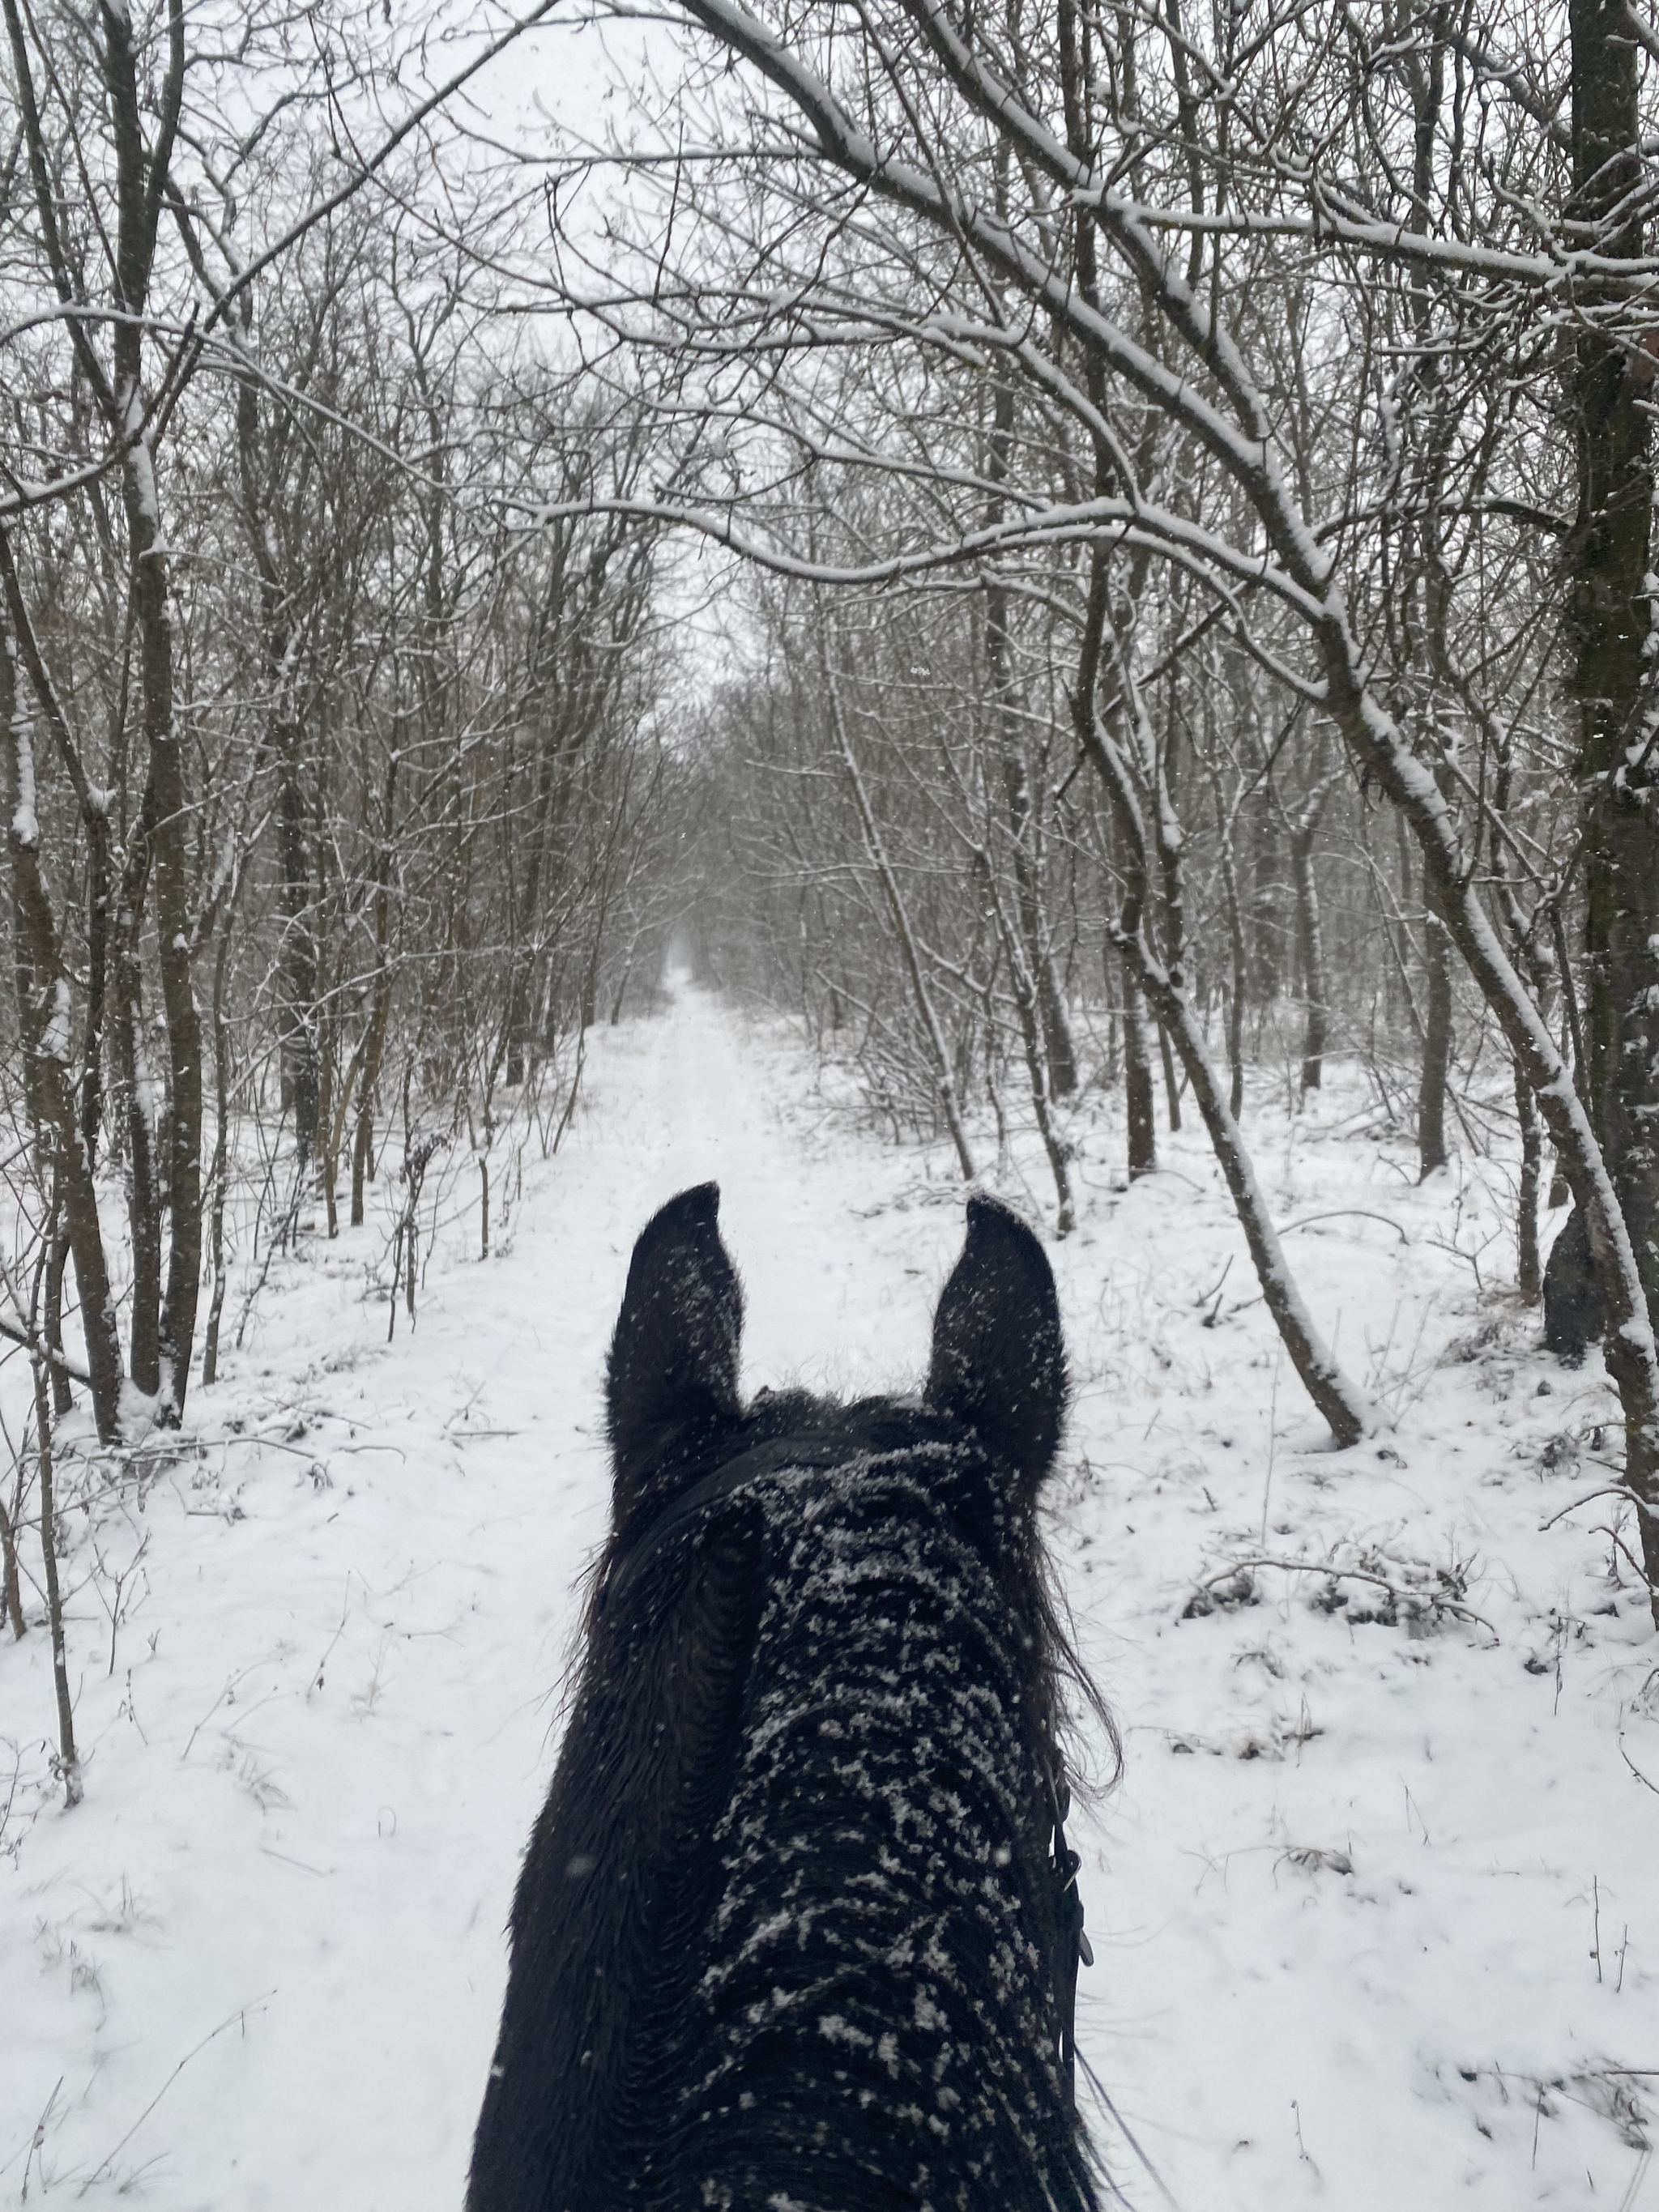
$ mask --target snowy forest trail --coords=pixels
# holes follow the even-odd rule
[[[41,1786],[51,1681],[43,1633],[5,1653],[6,1732],[21,1744],[0,1963],[11,2031],[0,2100],[0,2191],[131,2192],[171,2212],[423,2212],[456,2205],[505,1978],[504,1923],[519,1857],[547,1782],[579,1575],[605,1523],[602,1366],[634,1236],[667,1195],[713,1176],[748,1300],[743,1382],[860,1391],[914,1386],[925,1367],[933,1301],[962,1239],[961,1191],[944,1156],[884,1145],[829,1097],[787,1027],[750,1023],[681,982],[662,1015],[594,1034],[584,1104],[554,1162],[531,1169],[497,1251],[482,1265],[465,1154],[453,1169],[415,1327],[387,1337],[385,1220],[280,1260],[223,1379],[95,1533],[110,1571],[129,1571],[113,1627],[76,1553],[69,1626],[88,1797],[66,1815]],[[1195,2212],[1600,2203],[1650,2212],[1644,2067],[1659,2066],[1658,1803],[1627,1761],[1659,1780],[1659,1725],[1644,1703],[1653,1650],[1640,1592],[1612,1581],[1596,1509],[1541,1527],[1595,1486],[1605,1385],[1541,1357],[1532,1316],[1475,1293],[1467,1254],[1491,1253],[1505,1194],[1468,1172],[1414,1188],[1378,1140],[1304,1120],[1294,1167],[1282,1108],[1255,1103],[1255,1142],[1309,1291],[1400,1427],[1347,1455],[1328,1451],[1279,1361],[1201,1134],[1170,1145],[1168,1172],[1122,1192],[1109,1180],[1121,1133],[1079,1110],[1081,1229],[1054,1253],[1075,1382],[1052,1533],[1082,1640],[1125,1733],[1126,1775],[1078,1824],[1096,1965],[1080,1990],[1080,2041],[1146,2160],[1105,2114],[1100,2134],[1127,2201]],[[1328,1572],[1233,1569],[1267,1553]]]

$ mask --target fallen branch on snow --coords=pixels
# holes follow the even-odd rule
[[[1364,1209],[1345,1207],[1326,1210],[1301,1218],[1279,1229],[1277,1232],[1281,1237],[1322,1221],[1339,1218],[1359,1218],[1376,1221],[1394,1230],[1403,1244],[1410,1244],[1408,1234],[1401,1224],[1390,1218]]]
[[[1496,1630],[1486,1618],[1440,1589],[1398,1584],[1374,1571],[1328,1560],[1291,1560],[1263,1555],[1233,1561],[1228,1567],[1196,1585],[1194,1594],[1206,1593],[1243,1573],[1270,1568],[1291,1573],[1315,1573],[1334,1581],[1357,1579],[1383,1589],[1399,1604],[1438,1608],[1477,1624],[1492,1638],[1494,1645],[1502,1642]]]

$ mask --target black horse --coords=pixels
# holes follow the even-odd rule
[[[638,1239],[609,1360],[607,1401],[614,1466],[613,1529],[595,1571],[567,1736],[517,1888],[504,2015],[474,2145],[469,2212],[1079,2212],[1097,2203],[1094,2162],[1071,2094],[1071,2007],[1083,1920],[1061,1823],[1068,1801],[1059,1740],[1064,1684],[1087,1691],[1048,1598],[1035,1508],[1064,1416],[1065,1359],[1053,1278],[1039,1243],[1006,1207],[970,1198],[966,1246],[940,1299],[924,1398],[838,1405],[795,1393],[738,1398],[742,1292],[717,1231],[718,1188],[709,1183],[672,1200]]]

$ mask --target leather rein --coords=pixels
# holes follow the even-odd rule
[[[800,1468],[826,1468],[845,1464],[849,1456],[846,1445],[773,1440],[749,1449],[695,1482],[661,1511],[609,1569],[597,1600],[601,1617],[670,1543],[711,1510],[768,1474]],[[1093,1965],[1093,1953],[1085,1929],[1085,1909],[1076,1881],[1082,1860],[1068,1844],[1064,1826],[1073,1800],[1059,1748],[1051,1746],[1045,1769],[1052,1838],[1048,1866],[1059,1946],[1054,1966],[1054,1990],[1059,2021],[1059,2054],[1068,2100],[1075,2108],[1075,1999],[1079,1964]]]

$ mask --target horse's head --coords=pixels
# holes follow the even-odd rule
[[[606,1394],[614,1474],[612,1528],[595,1580],[568,1729],[514,1903],[512,1978],[473,2160],[473,2209],[795,2203],[833,2212],[901,2205],[1088,2206],[1094,2196],[1068,2086],[1070,1991],[1080,1922],[1064,1837],[1058,1681],[1068,1656],[1046,1596],[1035,1503],[1058,1447],[1066,1398],[1064,1351],[1053,1277],[1039,1243],[1007,1207],[970,1197],[965,1246],[939,1299],[922,1395],[839,1404],[796,1393],[739,1398],[742,1291],[717,1229],[718,1189],[708,1183],[670,1201],[638,1238],[610,1355]]]

